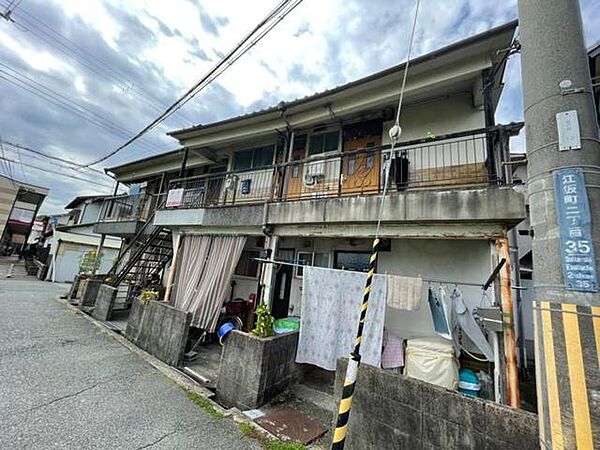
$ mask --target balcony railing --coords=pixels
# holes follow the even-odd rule
[[[388,192],[421,189],[435,189],[440,190],[503,184],[503,162],[507,155],[508,136],[498,139],[498,134],[482,129],[474,131],[403,143],[391,153],[390,146],[379,146],[313,156],[306,159],[277,164],[269,168],[227,172],[174,180],[170,183],[166,208],[202,208],[319,198],[381,194],[384,184],[384,168],[387,161],[391,165]]]
[[[141,193],[143,194],[123,195],[105,198],[101,207],[100,218],[100,222],[117,222],[140,221],[146,221],[157,207],[158,196],[148,193]]]

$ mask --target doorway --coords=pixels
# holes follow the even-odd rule
[[[289,265],[279,265],[276,270],[272,309],[272,314],[275,319],[279,319],[288,317],[289,313],[290,296],[293,273],[293,266]],[[282,249],[278,251],[279,259],[286,261],[292,261],[295,254],[295,249]]]

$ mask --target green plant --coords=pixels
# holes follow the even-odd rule
[[[221,419],[225,417],[224,415],[216,410],[211,402],[206,398],[196,393],[191,391],[187,391],[186,393],[189,400],[193,402],[205,411],[214,419]]]
[[[148,304],[149,302],[153,300],[157,300],[159,295],[158,291],[151,289],[143,289],[140,294],[139,297],[140,302],[144,304]]]
[[[239,424],[239,427],[240,431],[244,437],[250,438],[254,438],[256,433],[257,433],[255,428],[253,425],[246,423],[243,422]]]
[[[97,258],[97,253],[95,250],[91,250],[81,255],[79,262],[79,273],[87,275],[94,275],[100,267],[103,255],[103,253],[100,253]]]
[[[273,327],[274,323],[274,318],[271,314],[270,309],[267,304],[263,302],[259,306],[256,311],[257,316],[256,327],[251,331],[255,335],[264,338],[274,335]]]
[[[306,447],[302,444],[295,442],[286,442],[279,440],[268,440],[264,446],[266,450],[306,450]]]
[[[239,426],[240,431],[244,437],[254,439],[260,443],[265,450],[306,450],[305,446],[299,443],[291,442],[286,442],[276,439],[271,439],[265,434],[257,430],[252,424],[246,423],[240,423]]]

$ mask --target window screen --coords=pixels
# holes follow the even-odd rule
[[[273,165],[274,151],[274,146],[272,145],[256,148],[254,150],[254,157],[252,167],[253,169],[269,167]]]
[[[309,155],[313,155],[331,151],[337,150],[339,145],[339,131],[333,131],[331,132],[315,134],[310,136],[309,151]]]
[[[234,170],[241,170],[248,169],[252,168],[253,155],[254,149],[239,151],[234,154]]]

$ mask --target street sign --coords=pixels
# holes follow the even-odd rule
[[[167,199],[165,205],[166,208],[175,208],[181,206],[183,200],[184,188],[179,188],[177,189],[172,189],[168,191]]]
[[[51,219],[51,224],[52,226],[56,226],[58,223],[58,217],[56,216],[52,216]]]
[[[559,146],[559,151],[576,150],[581,149],[581,140],[578,114],[576,110],[571,110],[557,113],[556,118]]]
[[[558,221],[560,230],[562,262],[565,285],[568,290],[587,292],[598,292],[596,265],[593,244],[591,237],[591,217],[588,199],[582,169],[561,169],[554,172],[554,183]]]

